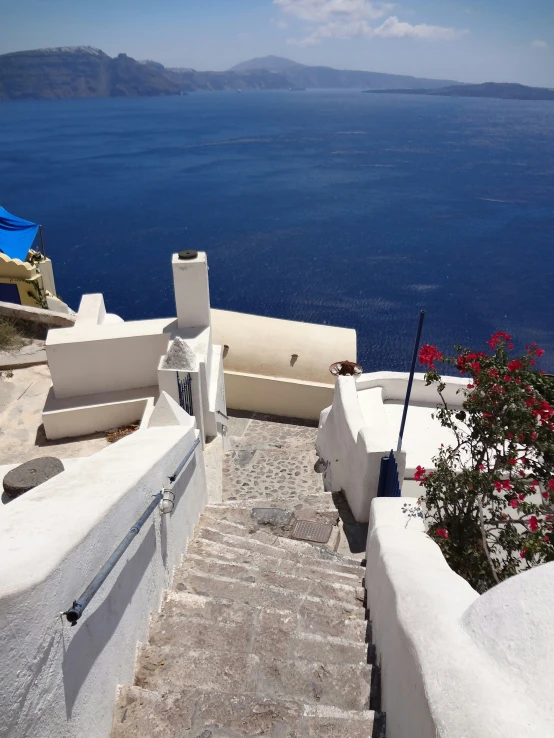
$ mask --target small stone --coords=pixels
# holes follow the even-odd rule
[[[196,370],[198,365],[196,356],[194,352],[182,338],[177,337],[174,341],[166,357],[163,365],[165,369],[188,370]]]
[[[3,480],[3,485],[6,495],[11,498],[15,498],[45,482],[64,471],[63,463],[57,457],[44,457],[26,462],[7,473]]]

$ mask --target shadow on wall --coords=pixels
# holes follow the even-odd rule
[[[160,542],[161,554],[164,568],[167,569],[169,550],[169,538],[168,536],[171,519],[185,497],[185,493],[197,470],[197,464],[196,455],[194,455],[177,481],[173,490],[174,495],[173,504],[173,509],[167,514],[161,515],[160,532]],[[184,535],[187,533],[192,534],[193,531],[184,531]]]
[[[84,615],[82,622],[75,626],[77,630],[68,647],[64,649],[62,668],[67,719],[71,719],[73,710],[81,689],[96,660],[112,637],[144,575],[156,550],[156,537],[154,525],[150,525],[149,529],[137,550],[126,562],[103,603],[89,616]]]

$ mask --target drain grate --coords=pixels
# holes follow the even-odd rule
[[[333,526],[329,524],[316,522],[305,520],[298,520],[294,525],[292,529],[291,536],[294,539],[324,544],[328,542],[331,535]]]

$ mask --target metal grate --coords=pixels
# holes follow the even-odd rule
[[[292,529],[291,536],[294,539],[324,544],[328,542],[331,535],[333,525],[305,520],[299,520],[294,525]]]
[[[194,416],[194,411],[192,399],[191,378],[190,372],[183,380],[177,371],[177,379],[179,398],[179,402],[181,406],[190,416]]]

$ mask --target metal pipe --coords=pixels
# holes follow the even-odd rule
[[[165,489],[157,494],[144,512],[106,562],[82,594],[64,614],[71,625],[75,625],[92,599],[136,536],[164,497]],[[173,483],[192,455],[199,444],[201,439],[197,439],[173,475],[169,479]]]
[[[75,601],[70,609],[64,613],[68,621],[74,626],[81,617],[83,612],[129,546],[132,541],[136,537],[147,520],[156,508],[163,498],[164,492],[162,491],[155,496],[151,503],[123,540],[115,550],[83,593],[78,600]]]
[[[42,251],[43,256],[46,258],[43,235],[42,225],[39,225],[39,231],[41,243]]]
[[[169,477],[170,482],[173,484],[188,461],[189,460],[200,443],[200,438],[197,438],[193,445],[185,457],[172,476]]]
[[[413,353],[407,391],[402,418],[397,448],[397,453],[401,452],[402,443],[411,393],[415,371],[416,364],[419,348],[425,314],[425,310],[421,310],[419,318],[419,321]]]

